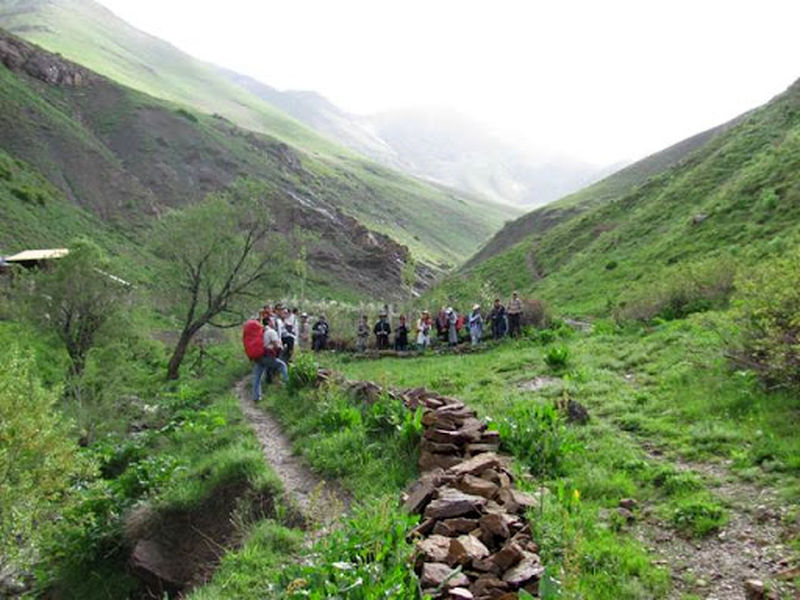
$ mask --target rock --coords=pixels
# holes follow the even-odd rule
[[[618,507],[617,512],[627,523],[631,523],[635,522],[636,518],[634,513],[630,510],[622,507]]]
[[[498,444],[482,443],[472,443],[466,445],[465,450],[467,452],[472,456],[483,453],[488,452],[496,452],[500,449]]]
[[[455,539],[449,538],[444,538],[449,540],[449,552],[445,561],[449,564],[453,564],[470,565],[473,560],[477,560],[485,558],[489,556],[489,551],[483,543],[475,537],[471,535],[462,535]]]
[[[473,519],[460,517],[458,518],[446,519],[442,521],[438,521],[436,527],[442,526],[441,527],[446,530],[452,532],[450,537],[471,532],[478,526],[478,519]]]
[[[427,538],[417,542],[416,547],[418,552],[423,556],[424,560],[428,562],[439,563],[450,562],[446,560],[450,549],[451,542],[451,538],[440,535],[434,534]]]
[[[482,516],[479,520],[479,526],[485,540],[491,540],[498,538],[507,539],[510,535],[509,527],[502,515],[497,513],[490,513]]]
[[[449,590],[448,593],[448,598],[451,600],[470,600],[474,599],[474,595],[466,588],[462,587],[457,587]]]
[[[756,579],[750,579],[745,581],[744,586],[745,596],[747,600],[764,600],[766,597],[766,589],[763,581]]]
[[[499,576],[504,570],[490,557],[483,559],[474,560],[472,564],[472,568],[477,571]]]
[[[499,489],[499,487],[493,483],[481,478],[469,474],[465,474],[462,479],[455,484],[455,487],[466,493],[482,496],[488,499],[492,499]]]
[[[429,503],[425,510],[424,516],[438,519],[462,516],[471,513],[479,511],[482,506],[486,503],[486,499],[480,496],[469,495],[451,488],[443,488],[438,492],[439,497]]]
[[[403,509],[408,513],[413,514],[420,513],[433,497],[436,488],[437,482],[434,478],[422,478],[418,483],[410,492],[403,505]]]
[[[508,512],[516,513],[520,514],[525,512],[529,508],[536,506],[537,502],[537,498],[531,494],[508,488],[503,487],[499,491],[496,498]]]
[[[698,225],[704,222],[709,216],[708,214],[702,213],[697,213],[699,214],[695,214],[692,218],[692,224],[694,225]]]
[[[464,574],[453,569],[446,564],[433,562],[434,563],[424,563],[421,570],[420,582],[423,587],[438,587],[444,585],[449,588],[469,586],[469,580]]]
[[[463,431],[459,430],[451,430],[434,428],[432,429],[426,429],[423,435],[424,438],[433,442],[455,444],[463,443],[464,439]]]
[[[486,575],[478,578],[470,587],[470,591],[477,597],[489,597],[493,598],[499,596],[508,591],[510,587],[508,583],[497,578],[491,575]]]
[[[441,443],[435,442],[425,439],[423,439],[420,444],[420,450],[438,454],[457,454],[462,451],[458,445],[450,443]]]
[[[522,559],[525,554],[523,550],[517,542],[509,542],[499,551],[490,557],[490,560],[494,562],[502,571],[505,571],[517,564]]]
[[[418,463],[420,470],[423,472],[439,469],[447,469],[462,462],[462,459],[457,456],[442,454],[436,454],[425,451],[421,451]]]
[[[494,453],[484,453],[474,457],[463,461],[458,464],[453,466],[448,469],[449,472],[456,475],[461,475],[470,474],[475,475],[487,469],[500,466],[501,462],[499,457]]]
[[[406,538],[410,541],[416,537],[428,535],[433,530],[435,534],[434,526],[439,522],[434,519],[430,518],[425,519],[411,530]]]
[[[587,409],[581,404],[570,397],[567,402],[567,419],[569,423],[575,423],[581,425],[586,424],[589,420],[589,414]]]
[[[538,578],[543,574],[545,569],[541,564],[538,556],[533,554],[526,553],[523,559],[514,567],[508,570],[503,577],[504,581],[515,587],[519,587],[526,584],[531,581]]]
[[[619,507],[624,508],[631,511],[637,507],[638,503],[635,499],[631,498],[624,498],[619,501]]]
[[[479,441],[481,443],[488,443],[500,445],[500,436],[499,432],[492,430],[484,430]]]

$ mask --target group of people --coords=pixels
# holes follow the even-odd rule
[[[405,315],[401,314],[393,331],[387,305],[379,314],[378,321],[370,328],[367,315],[361,315],[356,332],[356,350],[366,352],[370,335],[374,335],[377,349],[405,351],[414,348],[424,350],[431,346],[433,338],[454,347],[460,342],[463,332],[468,332],[471,345],[477,345],[483,340],[484,324],[490,325],[492,338],[496,340],[508,335],[515,337],[520,336],[520,322],[523,305],[518,293],[514,292],[506,308],[497,297],[485,320],[479,304],[475,304],[468,315],[460,315],[453,307],[443,307],[434,320],[429,310],[423,310],[415,323],[411,324]],[[312,325],[308,315],[297,308],[290,309],[279,303],[272,306],[264,305],[258,315],[245,324],[243,338],[248,356],[254,361],[253,384],[253,397],[257,402],[261,395],[261,381],[265,373],[269,379],[277,372],[284,381],[288,381],[288,365],[292,360],[296,348],[309,348],[317,352],[327,348],[330,328],[325,316],[321,314]]]
[[[412,349],[412,342],[417,350],[424,350],[431,346],[433,332],[436,332],[436,339],[451,346],[457,345],[461,339],[463,331],[467,331],[472,345],[478,345],[483,338],[484,323],[490,324],[492,338],[496,340],[508,335],[518,337],[521,332],[521,318],[523,305],[518,293],[514,292],[511,300],[506,308],[497,297],[485,320],[479,304],[475,304],[468,315],[460,315],[453,307],[443,307],[434,320],[429,310],[422,311],[414,326],[412,326],[404,313],[399,316],[393,342],[391,340],[392,328],[386,307],[379,315],[378,321],[370,328],[367,315],[362,315],[358,324],[356,349],[360,352],[366,351],[370,335],[375,335],[375,345],[378,350],[392,349],[402,351]]]

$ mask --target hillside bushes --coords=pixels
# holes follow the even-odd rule
[[[800,247],[783,257],[772,261],[757,270],[742,276],[737,281],[736,309],[742,328],[742,346],[738,354],[738,360],[747,367],[754,369],[768,386],[800,389]]]
[[[673,271],[659,281],[641,285],[623,297],[614,314],[618,320],[650,321],[657,318],[668,320],[683,318],[690,314],[724,306],[733,292],[737,268],[735,262],[728,258],[715,258],[684,266]]]

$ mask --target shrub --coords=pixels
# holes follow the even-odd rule
[[[289,370],[289,387],[292,392],[309,386],[315,382],[318,368],[315,357],[310,352],[302,352],[297,354]]]
[[[724,525],[727,519],[723,508],[717,504],[709,501],[695,500],[690,499],[679,503],[672,515],[673,524],[679,529],[698,537],[707,535],[717,530]]]
[[[769,262],[756,271],[744,275],[737,280],[738,293],[736,299],[737,314],[742,326],[741,347],[736,354],[738,361],[757,372],[767,386],[800,389],[800,247],[785,257]]]
[[[561,370],[565,368],[568,362],[570,353],[569,348],[563,345],[554,346],[549,349],[545,355],[544,359],[546,364],[553,370]]]
[[[565,425],[558,411],[551,405],[517,403],[511,410],[506,417],[493,423],[493,427],[499,432],[502,446],[520,460],[537,476],[545,478],[555,477],[563,473],[564,458],[577,448],[574,438]]]
[[[736,265],[731,259],[721,259],[711,259],[697,263],[677,267],[659,282],[649,282],[640,286],[630,294],[624,297],[615,313],[617,320],[635,320],[647,322],[657,318],[665,320],[682,319],[690,314],[724,306],[733,292],[736,273]]]

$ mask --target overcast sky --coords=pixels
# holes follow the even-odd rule
[[[319,92],[349,112],[368,113],[394,108],[426,106],[450,107],[531,148],[605,164],[643,156],[727,120],[770,99],[800,77],[800,0],[719,1],[711,0],[627,1],[511,0],[280,0],[99,0],[128,22],[173,44],[195,56],[251,76],[279,89],[311,89]]]

